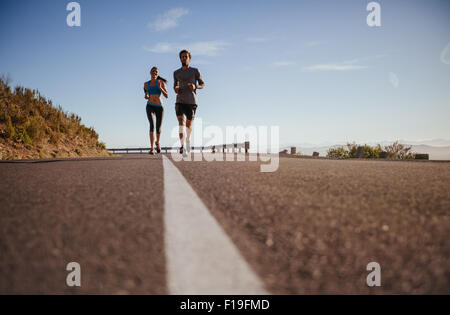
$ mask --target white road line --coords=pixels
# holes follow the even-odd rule
[[[167,270],[168,289],[170,294],[189,295],[225,294],[229,295],[268,294],[261,281],[246,262],[232,242],[191,187],[177,168],[168,158],[163,155],[165,211],[165,239]]]

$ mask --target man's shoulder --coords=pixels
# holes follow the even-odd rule
[[[184,71],[198,72],[199,71],[198,68],[189,66],[190,67],[186,70],[182,70],[184,69],[180,68],[174,71],[174,73],[178,73]]]

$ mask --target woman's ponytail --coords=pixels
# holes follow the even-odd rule
[[[159,76],[158,75],[157,79],[163,81],[165,83],[167,83],[167,80]]]

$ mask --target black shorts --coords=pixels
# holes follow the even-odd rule
[[[185,115],[187,120],[193,120],[195,117],[196,110],[197,106],[196,104],[192,104],[176,103],[175,106],[176,115],[178,116],[182,116]]]

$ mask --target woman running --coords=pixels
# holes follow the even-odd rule
[[[145,98],[148,100],[146,108],[147,116],[150,123],[150,138],[151,148],[148,154],[154,154],[154,141],[155,139],[154,134],[155,124],[153,115],[156,117],[156,149],[157,153],[161,153],[160,147],[160,143],[161,127],[163,116],[164,110],[162,106],[161,97],[161,92],[168,99],[168,93],[166,89],[165,83],[168,81],[158,75],[159,72],[157,67],[153,67],[150,72],[151,76],[151,80],[144,84]]]

